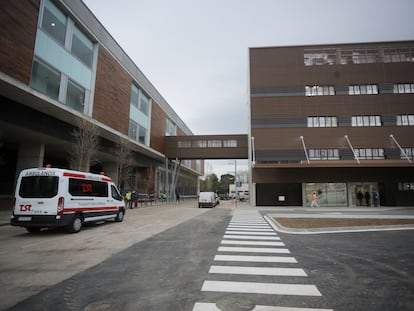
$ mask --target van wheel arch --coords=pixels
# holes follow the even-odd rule
[[[67,227],[67,230],[71,233],[77,233],[82,229],[83,223],[84,220],[82,215],[80,214],[75,214],[72,219],[70,223]]]

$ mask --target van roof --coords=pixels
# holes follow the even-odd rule
[[[22,170],[20,174],[22,177],[27,176],[54,176],[52,175],[61,176],[65,176],[74,178],[99,180],[108,182],[112,182],[112,179],[109,177],[104,175],[91,173],[59,168],[52,168],[41,167],[37,168],[30,168]]]

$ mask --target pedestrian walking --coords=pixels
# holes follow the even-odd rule
[[[379,192],[375,189],[374,188],[373,196],[374,206],[377,207],[379,206]]]
[[[311,198],[311,206],[310,206],[311,208],[318,207],[319,207],[317,200],[317,197],[316,192],[313,192]]]
[[[359,206],[362,206],[363,195],[361,191],[358,191],[357,196],[357,198],[359,202]]]

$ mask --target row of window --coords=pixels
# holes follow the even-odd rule
[[[66,15],[60,10],[49,0],[45,0],[44,5],[41,10],[39,26],[36,36],[35,49],[35,56],[33,62],[30,83],[31,87],[64,104],[78,111],[85,112],[85,107],[91,86],[92,69],[94,54],[94,44],[80,29],[71,18]]]
[[[352,116],[351,123],[352,127],[365,127],[382,126],[381,116],[377,115],[367,115],[363,116]],[[307,127],[337,127],[338,125],[337,117],[333,116],[311,116],[307,118]],[[414,126],[414,115],[396,115],[396,126]]]
[[[348,85],[348,95],[364,95],[379,94],[379,90],[377,84],[363,84],[359,85]],[[311,86],[305,86],[305,96],[327,96],[336,94],[334,86],[330,85],[326,85],[322,86],[318,85]],[[398,83],[393,85],[393,93],[395,94],[414,93],[414,83]]]
[[[310,160],[339,160],[340,158],[339,149],[334,148],[328,149],[308,149],[308,156]],[[385,159],[384,148],[357,148],[354,149],[356,157],[361,160],[376,160]],[[414,148],[410,147],[408,148],[402,148],[400,155],[400,159],[408,159],[406,158],[413,159],[414,157]]]
[[[380,47],[376,48],[336,48],[314,49],[304,49],[304,65],[307,66],[330,65],[358,64],[377,63],[411,62],[414,62],[414,47],[405,47],[391,48]]]
[[[178,141],[178,143],[177,147],[180,148],[233,148],[237,147],[237,140],[230,139],[220,140],[215,140],[211,139],[213,140],[188,140]]]

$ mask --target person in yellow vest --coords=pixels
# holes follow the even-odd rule
[[[319,207],[317,200],[317,197],[316,192],[313,192],[311,198],[311,206],[310,206],[311,208],[318,207]]]
[[[132,195],[131,191],[128,191],[125,195],[126,202],[127,204],[127,208],[128,208],[132,209],[132,203],[131,198],[132,200]]]

